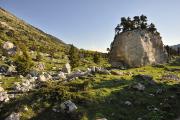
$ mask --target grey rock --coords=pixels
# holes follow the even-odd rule
[[[62,73],[63,72],[70,74],[71,72],[71,67],[69,63],[66,63],[62,69]]]
[[[14,44],[8,41],[2,44],[4,45],[2,47],[5,52],[9,55],[15,55],[16,53],[16,46],[14,46]]]
[[[124,104],[128,106],[131,106],[133,104],[129,101],[125,101],[125,103]]]
[[[69,113],[74,112],[77,108],[77,106],[70,100],[68,100],[62,103],[61,104],[60,106],[62,111]]]
[[[138,83],[134,85],[133,88],[140,91],[144,91],[145,90],[145,86],[143,84],[139,83]]]
[[[163,80],[178,80],[176,81],[180,80],[180,79],[177,75],[171,74],[166,74],[168,75],[164,75],[160,78]]]
[[[58,74],[59,78],[64,80],[65,78],[66,80],[66,76],[64,72],[59,72]]]
[[[15,82],[14,85],[14,90],[18,92],[27,92],[31,90],[36,87],[35,78],[32,77],[31,79],[22,79],[22,81],[20,82]]]
[[[9,97],[6,91],[1,91],[0,94],[0,102],[8,102],[9,101]]]
[[[5,120],[20,120],[20,115],[21,114],[17,113],[14,112],[10,114]]]

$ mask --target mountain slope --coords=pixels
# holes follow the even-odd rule
[[[178,50],[179,47],[180,49],[180,44],[175,45],[171,46],[173,49]]]
[[[1,8],[0,9],[0,43],[2,44],[3,41],[10,41],[14,43],[18,42],[18,41],[25,44],[29,49],[36,46],[39,47],[42,52],[46,52],[49,49],[54,49],[54,51],[62,52],[66,49],[67,45],[61,40],[40,30],[37,28],[33,27],[33,26],[28,24],[22,20],[21,20],[5,10]]]

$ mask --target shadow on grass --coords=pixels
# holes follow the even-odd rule
[[[69,88],[66,86],[57,86],[59,85],[53,86],[45,85],[48,89],[39,90],[34,92],[29,93],[9,103],[4,104],[3,108],[1,108],[0,115],[0,119],[4,119],[11,113],[15,111],[23,111],[24,105],[31,106],[36,115],[31,118],[33,120],[79,120],[82,114],[87,114],[87,118],[89,118],[89,120],[93,120],[99,117],[100,118],[104,117],[110,120],[136,120],[141,117],[144,120],[171,120],[177,117],[180,110],[180,84],[172,85],[168,85],[164,83],[157,83],[154,81],[143,80],[135,76],[132,80],[119,80],[115,79],[109,80],[105,80],[95,84],[92,89],[106,88],[110,89],[123,86],[122,90],[115,89],[117,90],[112,91],[110,95],[104,97],[99,101],[93,100],[95,101],[81,103],[81,101],[88,101],[88,98],[84,99],[83,97],[79,97],[75,92],[69,93]],[[56,104],[60,104],[62,101],[72,99],[76,103],[79,108],[79,112],[72,114],[64,114],[60,112],[56,112],[52,111],[52,107]],[[131,87],[136,83],[140,83],[146,86],[144,91],[139,91]],[[128,100],[132,104],[128,104],[130,105],[125,104]],[[73,87],[79,87],[78,85],[76,86],[70,86]]]
[[[104,117],[111,120],[138,120],[136,119],[141,118],[144,120],[172,120],[177,117],[179,112],[180,112],[180,85],[176,84],[177,85],[169,85],[161,83],[155,83],[155,81],[140,80],[139,78],[133,78],[133,80],[127,82],[125,81],[113,82],[117,80],[111,80],[113,81],[111,84],[110,80],[104,81],[95,86],[96,89],[101,88],[109,88],[109,89],[113,88],[113,86],[117,87],[123,85],[127,85],[129,86],[125,86],[122,90],[116,90],[114,91],[101,102],[100,102],[96,104],[91,104],[88,106],[86,106],[86,110],[85,110],[88,115],[90,120],[92,119],[96,119],[97,117],[102,118]],[[132,88],[131,86],[139,82],[145,85],[145,87],[146,87],[144,91],[139,91]],[[131,105],[124,104],[128,101],[131,102]]]

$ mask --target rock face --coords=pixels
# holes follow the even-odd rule
[[[145,65],[156,64],[160,63],[159,64],[167,62],[167,53],[164,47],[160,36],[158,35],[153,34],[145,30],[133,30],[131,31],[123,32],[115,36],[114,40],[111,45],[110,56],[110,62],[114,68],[115,67],[125,66],[132,67],[140,67]]]

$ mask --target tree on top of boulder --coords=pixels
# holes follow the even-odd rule
[[[137,29],[148,30],[148,31],[153,33],[154,34],[159,34],[157,31],[157,30],[154,24],[152,22],[149,26],[147,22],[148,21],[146,16],[142,14],[141,16],[134,16],[132,20],[130,17],[125,18],[127,17],[122,17],[121,19],[121,23],[117,25],[117,27],[115,29],[115,34],[118,35],[119,33],[133,30]]]

